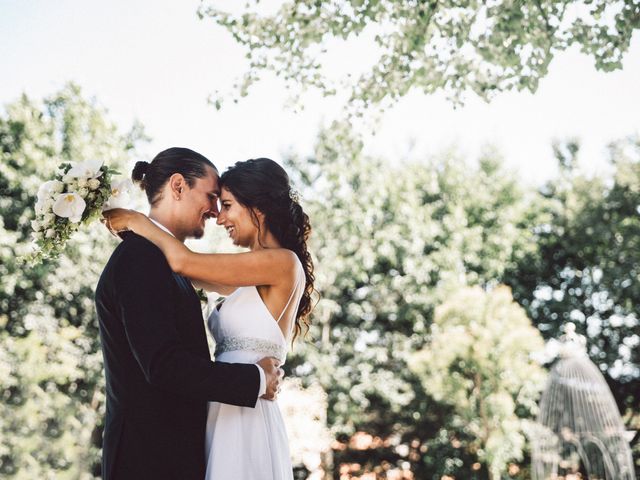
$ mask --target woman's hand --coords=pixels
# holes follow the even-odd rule
[[[119,232],[131,230],[130,226],[132,221],[136,215],[143,215],[138,212],[126,209],[116,208],[103,212],[104,222],[108,229],[115,235]]]

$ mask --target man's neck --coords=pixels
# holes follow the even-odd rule
[[[185,239],[178,231],[174,224],[171,220],[170,215],[152,208],[149,213],[148,217],[163,226],[173,234],[176,238],[184,243]]]

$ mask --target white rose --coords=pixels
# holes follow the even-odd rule
[[[41,229],[41,225],[39,221],[35,220],[32,220],[31,222],[31,226],[35,233]]]
[[[71,169],[67,172],[66,176],[74,178],[89,180],[90,179],[94,179],[100,177],[102,174],[101,168],[103,164],[103,160],[89,160],[84,162],[78,162],[72,165]]]
[[[42,210],[43,214],[45,212],[49,212],[52,210],[55,200],[52,196],[51,198],[47,198],[44,202]]]
[[[53,207],[53,212],[60,217],[65,218],[69,218],[70,221],[76,223],[80,222],[83,213],[86,207],[85,201],[76,193],[65,193],[58,196]]]
[[[53,224],[53,223],[55,219],[55,215],[51,213],[46,213],[43,218],[42,223],[43,221],[43,225],[49,226],[49,225]]]
[[[55,235],[55,230],[53,229],[48,229],[47,231],[46,229],[45,237],[49,239],[54,237]]]
[[[130,195],[133,185],[131,181],[125,178],[112,183],[111,188],[111,195],[104,207],[103,211],[115,208],[125,208],[128,204]]]
[[[87,187],[88,185],[88,180],[84,178],[79,178],[77,182],[78,187],[83,188]]]
[[[100,180],[93,178],[88,181],[89,188],[92,190],[95,190],[99,188],[100,186]]]
[[[86,198],[89,192],[90,191],[86,188],[80,188],[78,192],[78,193],[82,198]]]

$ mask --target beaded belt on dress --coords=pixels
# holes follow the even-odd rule
[[[216,344],[215,354],[216,356],[222,353],[232,351],[252,351],[263,354],[266,356],[272,356],[284,362],[286,355],[286,347],[271,341],[263,339],[251,337],[225,337],[223,340]]]

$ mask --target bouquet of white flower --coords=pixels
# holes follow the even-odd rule
[[[38,192],[35,207],[35,219],[31,222],[35,247],[34,252],[26,258],[32,264],[40,263],[44,258],[54,258],[61,252],[72,235],[83,224],[87,225],[100,218],[103,211],[113,208],[125,207],[128,201],[132,186],[128,179],[113,180],[118,172],[105,165],[99,159],[82,162],[61,164],[55,179],[43,183]]]

